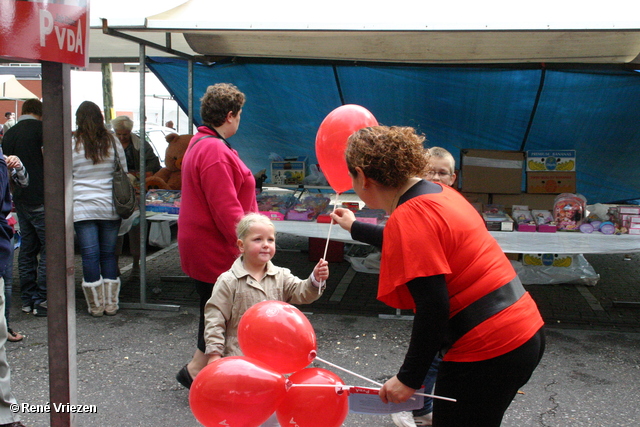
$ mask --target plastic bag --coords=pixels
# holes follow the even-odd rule
[[[153,221],[150,226],[149,237],[149,243],[150,245],[162,248],[168,247],[171,243],[171,236],[170,221]]]
[[[523,262],[511,261],[522,283],[526,285],[531,284],[571,284],[591,286],[595,286],[600,277],[595,270],[582,254],[523,254]]]

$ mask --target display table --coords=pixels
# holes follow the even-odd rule
[[[572,254],[617,253],[631,253],[640,252],[640,235],[604,235],[600,233],[587,234],[579,232],[536,233],[516,232],[499,232],[495,231],[490,233],[497,241],[505,253],[524,253],[535,254],[539,253]],[[328,238],[330,224],[313,222],[291,221],[274,221],[276,231],[305,237]],[[350,234],[335,224],[331,228],[331,240],[348,243],[363,244],[350,238]]]

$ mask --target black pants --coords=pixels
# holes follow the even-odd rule
[[[435,386],[435,394],[441,396],[455,398],[458,402],[450,402],[434,398],[433,427],[496,427],[500,425],[505,412],[518,391],[530,378],[542,357],[545,347],[545,337],[542,327],[531,339],[516,349],[504,355],[488,360],[476,362],[441,362]]]
[[[206,346],[204,336],[204,326],[205,322],[204,309],[207,302],[211,296],[214,284],[200,281],[196,281],[195,286],[196,291],[198,294],[200,299],[199,302],[199,309],[200,313],[198,329],[197,342],[197,348],[204,353]]]

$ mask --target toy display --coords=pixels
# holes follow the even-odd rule
[[[325,211],[329,205],[331,199],[320,196],[315,197],[310,195],[294,205],[286,214],[286,220],[307,221],[312,221],[316,219],[316,217]]]
[[[524,232],[533,232],[537,231],[537,227],[530,210],[528,209],[512,209],[512,217],[516,223],[516,227],[517,231]]]
[[[181,191],[177,190],[172,190],[152,189],[147,192],[145,204],[146,206],[146,210],[150,212],[161,212],[173,214],[179,214],[181,198]]]
[[[586,212],[586,198],[580,194],[562,193],[555,198],[553,213],[553,217],[559,230],[572,231],[578,231],[580,226],[583,222]]]
[[[537,232],[546,232],[555,233],[557,230],[557,226],[552,215],[550,211],[546,210],[532,210],[532,215],[537,227]]]
[[[168,144],[165,155],[165,166],[150,177],[146,178],[146,189],[181,190],[181,164],[189,143],[193,135],[189,134],[183,135],[179,135],[176,133],[172,133],[166,136]]]

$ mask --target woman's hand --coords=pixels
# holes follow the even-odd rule
[[[351,232],[351,228],[353,223],[356,219],[355,214],[351,210],[343,208],[338,208],[333,212],[331,213],[331,217],[333,221],[346,231]]]
[[[7,165],[10,169],[17,168],[21,168],[22,164],[20,160],[17,156],[13,155],[9,155],[11,156],[5,156],[5,160],[7,164]]]
[[[327,280],[329,276],[329,271],[328,262],[321,258],[315,267],[313,273],[314,277],[318,282],[322,283],[322,282]]]
[[[417,391],[405,385],[398,380],[397,376],[395,376],[388,380],[382,387],[379,392],[379,396],[384,403],[401,403],[406,401]]]

